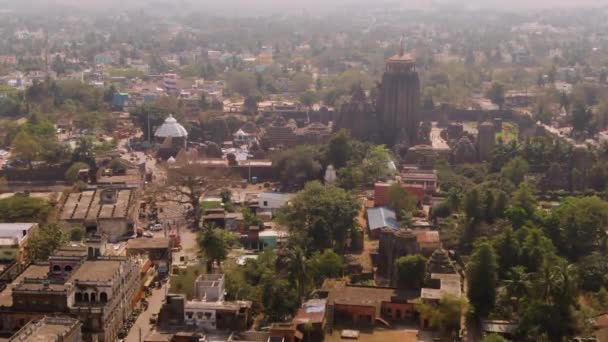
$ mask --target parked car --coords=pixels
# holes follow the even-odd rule
[[[150,226],[150,230],[153,231],[161,231],[162,229],[162,224],[158,223],[154,224],[151,224]]]

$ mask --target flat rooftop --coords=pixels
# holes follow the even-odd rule
[[[38,342],[59,341],[76,329],[79,328],[78,320],[70,318],[56,317],[47,317],[37,322],[30,322],[12,337],[9,341],[14,342],[18,341],[21,342]]]
[[[10,284],[0,293],[0,306],[5,306],[9,307],[13,305],[12,296],[12,292],[15,287],[22,282],[25,278],[36,279],[46,279],[49,272],[49,264],[32,264],[23,272]]]
[[[170,239],[162,237],[148,238],[143,237],[141,238],[136,238],[128,240],[126,247],[127,250],[132,249],[170,249]]]
[[[118,260],[94,260],[90,261],[87,261],[82,265],[74,272],[70,278],[69,282],[82,281],[111,281],[116,273],[119,269],[122,261]]]
[[[71,193],[67,199],[61,210],[60,219],[67,221],[87,221],[92,222],[98,219],[124,219],[129,216],[135,197],[133,189],[116,189],[116,201],[112,203],[102,203],[101,198],[101,194],[105,189],[92,190],[75,193]]]

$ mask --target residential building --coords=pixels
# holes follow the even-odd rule
[[[10,342],[82,342],[81,324],[79,320],[68,317],[51,317],[47,316],[40,320],[30,322],[23,327],[8,340]]]
[[[84,226],[88,234],[93,233],[106,236],[110,242],[115,242],[125,237],[131,236],[135,233],[138,209],[138,193],[137,189],[120,186],[108,186],[95,189],[72,193],[66,199],[60,211],[59,219],[64,222],[79,226]]]
[[[358,327],[367,326],[372,328],[375,324],[377,319],[382,319],[397,323],[398,322],[406,323],[413,321],[415,314],[415,299],[418,298],[418,293],[403,291],[393,288],[382,288],[378,287],[349,285],[344,281],[335,281],[326,281],[323,287],[323,291],[327,291],[327,323],[329,331],[333,330],[334,325],[340,323],[353,324]]]
[[[416,169],[414,170],[407,170],[401,174],[401,180],[404,185],[409,188],[413,189],[417,187],[422,187],[424,192],[432,194],[437,190],[438,186],[438,178],[437,174],[435,170],[426,170]]]
[[[171,268],[172,255],[171,250],[172,247],[170,238],[159,237],[147,238],[139,238],[131,239],[127,242],[126,249],[127,256],[144,256],[152,262],[160,276],[166,276]]]
[[[83,339],[104,342],[114,342],[118,332],[131,313],[137,293],[140,288],[140,275],[138,266],[134,260],[121,257],[100,257],[89,260],[85,249],[75,247],[71,249],[62,249],[57,255],[53,255],[49,263],[31,265],[11,284],[0,293],[0,331],[5,332],[13,332],[23,327],[28,321],[41,319],[45,316],[64,315],[78,319],[82,324]]]
[[[263,211],[269,211],[273,212],[276,211],[289,203],[289,202],[294,196],[294,194],[281,193],[267,192],[263,192],[258,195],[258,208]]]
[[[0,223],[0,262],[10,262],[14,261],[19,262],[25,262],[29,260],[29,254],[28,256],[27,246],[29,239],[38,228],[38,223]]]

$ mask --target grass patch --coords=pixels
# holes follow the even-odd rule
[[[175,293],[184,294],[188,299],[192,299],[194,294],[194,284],[197,277],[201,274],[206,274],[205,265],[192,265],[185,268],[179,268],[179,274],[175,274],[171,276],[171,287],[170,292]]]
[[[217,209],[222,208],[222,202],[220,201],[203,201],[201,205],[203,212],[206,210],[213,209]]]

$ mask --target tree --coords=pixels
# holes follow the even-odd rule
[[[37,138],[24,131],[20,131],[14,139],[12,143],[11,150],[11,156],[13,159],[17,159],[27,163],[30,169],[33,167],[33,162],[37,161],[42,159],[43,148]]]
[[[308,286],[310,281],[309,276],[308,266],[303,250],[299,247],[296,246],[295,248],[289,250],[287,256],[287,263],[286,267],[288,279],[291,284],[295,285],[296,290],[299,298],[303,297],[305,290]]]
[[[502,277],[505,277],[512,267],[518,264],[519,256],[520,258],[520,248],[519,243],[511,227],[506,227],[502,233],[495,237],[493,244],[497,255],[499,266],[499,272]]]
[[[290,229],[290,232],[294,239],[299,239],[302,248],[310,247],[310,252],[332,248],[341,255],[344,251],[347,237],[356,226],[356,217],[360,208],[360,204],[354,196],[343,189],[331,186],[327,188],[317,181],[308,183],[291,201],[291,205],[281,208],[278,217],[279,221]]]
[[[486,97],[490,99],[493,103],[499,106],[499,109],[502,109],[503,106],[505,101],[505,91],[504,87],[501,83],[495,82],[494,82],[491,87],[486,94]]]
[[[363,177],[362,182],[366,185],[370,185],[379,180],[384,179],[391,175],[394,171],[388,166],[392,161],[391,155],[388,149],[383,144],[370,149],[363,161],[361,165],[361,172]]]
[[[167,181],[165,186],[158,189],[162,193],[169,194],[168,200],[185,205],[189,205],[194,217],[193,227],[198,229],[200,225],[201,215],[201,199],[209,192],[224,188],[234,178],[230,169],[212,169],[193,164],[188,164],[180,167],[170,168],[167,173]]]
[[[257,87],[255,75],[253,73],[244,71],[237,71],[235,72],[231,72],[228,76],[227,81],[229,89],[237,93],[246,98],[251,95],[255,95]]]
[[[311,90],[307,90],[301,95],[299,99],[302,104],[303,105],[309,108],[320,100],[320,99],[317,93]]]
[[[300,73],[296,73],[293,77],[292,82],[292,90],[296,92],[304,92],[309,89],[311,84],[312,84],[312,77],[310,74],[301,72]]]
[[[497,218],[503,218],[505,214],[505,210],[507,209],[508,205],[508,197],[505,191],[498,191],[498,195],[496,201],[495,210],[495,214]]]
[[[80,162],[76,162],[71,165],[69,169],[65,172],[65,178],[68,182],[73,183],[74,183],[79,180],[79,171],[83,169],[88,169],[89,165]]]
[[[83,240],[85,236],[85,230],[81,227],[74,227],[70,230],[69,235],[69,240],[79,242]]]
[[[460,325],[462,314],[467,310],[467,304],[464,299],[451,295],[444,295],[439,301],[438,305],[430,304],[422,302],[416,305],[417,310],[420,312],[421,316],[428,320],[430,327],[437,329],[445,336],[451,336],[460,330]]]
[[[403,220],[403,212],[407,213],[411,213],[416,208],[417,200],[415,196],[408,191],[399,183],[394,183],[389,187],[387,195],[388,195],[388,205],[391,209],[395,211],[399,220]]]
[[[576,269],[574,265],[570,265],[564,260],[555,256],[545,257],[532,285],[532,291],[529,297],[522,301],[523,307],[519,326],[515,336],[517,340],[528,341],[562,341],[565,337],[570,336],[575,332],[575,318],[573,314],[577,299],[577,288]],[[542,337],[538,335],[546,335]]]
[[[508,280],[505,281],[505,289],[508,298],[516,298],[521,299],[528,295],[531,287],[530,278],[531,274],[526,273],[524,266],[517,266],[512,268],[508,272]]]
[[[511,202],[511,206],[515,208],[521,208],[525,213],[528,218],[532,217],[537,207],[537,202],[535,194],[534,196],[534,191],[532,187],[529,183],[524,183],[520,184],[516,191],[513,194]]]
[[[268,273],[263,276],[261,283],[261,301],[264,307],[264,311],[271,321],[280,321],[284,320],[286,316],[292,313],[300,305],[300,300],[297,293],[296,288],[285,279],[278,278],[273,274],[268,274]]]
[[[554,213],[557,220],[560,231],[561,241],[561,246],[563,246],[563,253],[572,260],[577,260],[582,257],[589,254],[599,245],[605,245],[607,237],[606,228],[608,225],[608,204],[597,197],[585,197],[581,198],[568,198],[563,201],[560,206]]]
[[[580,286],[582,290],[597,292],[608,285],[608,261],[606,256],[598,252],[593,252],[593,253],[580,259],[577,264],[578,272],[578,279],[580,279]]]
[[[525,227],[517,231],[518,238],[521,249],[519,263],[526,267],[527,272],[537,272],[542,264],[544,259],[555,255],[555,248],[551,240],[539,228]]]
[[[350,135],[348,131],[343,129],[336,133],[332,135],[328,144],[327,155],[328,162],[334,166],[338,170],[344,167],[347,163],[353,156],[353,140]]]
[[[52,210],[52,206],[48,202],[43,199],[20,195],[16,195],[11,197],[0,199],[0,222],[35,222],[42,223],[46,222]]]
[[[217,228],[212,224],[205,224],[199,234],[197,239],[198,245],[206,260],[206,265],[207,273],[212,273],[214,261],[219,268],[221,266],[221,262],[227,258],[228,250],[228,240],[223,230]]]
[[[299,188],[303,187],[306,182],[319,178],[322,167],[318,160],[318,153],[313,146],[300,145],[292,149],[282,151],[272,156],[273,163],[274,167],[278,174],[283,186],[290,186]]]
[[[571,123],[574,131],[582,132],[589,128],[591,121],[593,117],[592,111],[586,106],[584,102],[580,101],[576,101],[572,110],[571,117]]]
[[[483,212],[484,218],[487,223],[493,223],[495,218],[496,218],[495,209],[495,199],[493,191],[489,189],[486,189],[484,196],[485,201],[484,202],[482,206],[483,206]]]
[[[65,235],[60,227],[55,224],[48,224],[50,225],[43,226],[29,238],[28,247],[29,254],[34,261],[47,261],[49,256],[66,241]]]
[[[318,251],[313,254],[308,261],[308,268],[313,279],[316,285],[320,285],[325,279],[332,278],[336,278],[342,276],[344,267],[344,262],[342,257],[334,252],[332,249],[326,249],[321,252]]]
[[[395,265],[397,277],[397,286],[402,289],[419,290],[423,284],[426,272],[426,266],[427,260],[424,256],[417,254],[413,255],[409,255],[398,258],[395,262]]]
[[[244,105],[244,110],[246,114],[248,114],[253,115],[257,113],[258,109],[258,103],[261,99],[257,96],[250,95],[245,98]]]
[[[77,145],[72,154],[72,162],[76,163],[77,162],[84,163],[90,166],[95,166],[95,156],[94,147],[93,143],[91,139],[86,137],[82,137],[78,139]]]
[[[466,269],[467,276],[468,296],[470,302],[475,310],[475,314],[479,317],[485,317],[490,313],[494,306],[496,298],[496,287],[498,278],[497,276],[498,266],[495,252],[491,244],[487,240],[483,239],[475,243],[474,249]]]
[[[133,121],[135,125],[139,127],[142,131],[144,135],[144,139],[151,140],[154,134],[154,129],[162,124],[169,114],[173,114],[155,105],[143,105],[134,109],[130,114]]]
[[[525,176],[529,171],[529,164],[524,158],[520,157],[515,157],[508,162],[502,167],[501,172],[501,176],[510,180],[513,184],[518,185],[523,181]]]
[[[468,191],[465,196],[464,201],[464,209],[466,217],[470,221],[478,221],[480,217],[480,199],[479,192],[477,188],[473,188]]]

